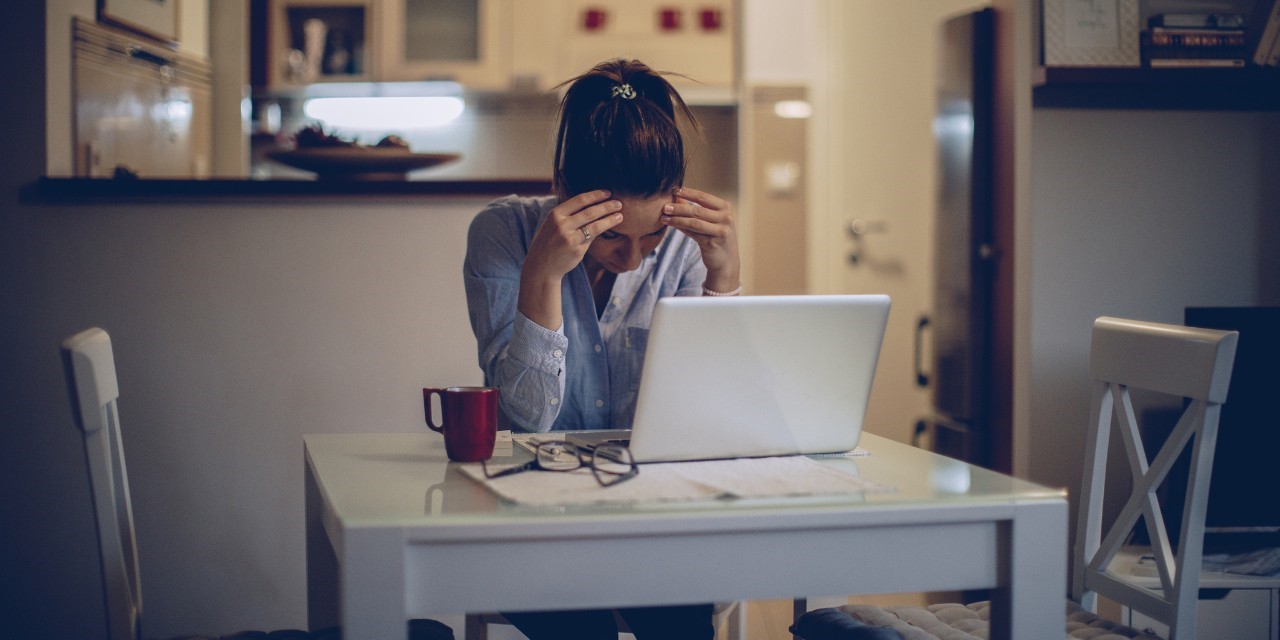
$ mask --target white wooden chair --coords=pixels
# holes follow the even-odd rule
[[[82,431],[96,520],[108,622],[108,640],[135,640],[139,637],[142,606],[140,579],[129,489],[120,437],[117,399],[119,394],[111,345],[108,335],[100,329],[89,329],[64,340],[62,348],[75,420]]]
[[[1171,625],[1169,640],[1193,638],[1200,580],[1203,533],[1220,407],[1226,398],[1239,333],[1103,317],[1093,324],[1090,363],[1093,392],[1073,564],[1072,599],[1067,601],[1067,637],[1092,637],[1101,627],[1128,637],[1153,637],[1096,616],[1097,594]],[[985,603],[970,605],[936,605],[927,611],[916,608],[849,606],[835,608],[846,616],[832,616],[833,608],[818,610],[799,616],[795,628],[811,640],[841,637],[851,617],[859,624],[890,626],[912,637],[933,637],[955,633],[951,618],[963,624],[968,613],[956,608],[967,608],[982,617]],[[1190,400],[1176,427],[1150,465],[1141,440],[1130,391],[1141,389]],[[1120,514],[1103,536],[1102,519],[1106,468],[1113,417],[1117,415],[1134,486]],[[1189,444],[1192,448],[1192,463],[1186,496],[1169,496],[1184,501],[1181,542],[1175,555],[1171,550],[1156,491],[1179,455]],[[1160,580],[1158,589],[1146,588],[1120,568],[1123,562],[1113,563],[1140,516],[1152,533]],[[1062,637],[1064,629],[1050,629],[1038,637]],[[935,623],[937,632],[924,630]]]
[[[1077,533],[1072,597],[1086,609],[1095,610],[1099,594],[1170,625],[1169,640],[1195,637],[1204,530],[1220,409],[1227,396],[1239,333],[1133,321],[1104,317],[1095,321],[1091,354],[1092,405]],[[1145,389],[1190,400],[1181,417],[1149,466],[1130,394],[1131,389]],[[1107,453],[1113,417],[1118,417],[1118,426],[1133,483],[1131,494],[1116,519],[1104,533],[1102,515]],[[1149,589],[1110,568],[1140,517],[1146,523],[1160,580],[1160,590]],[[1157,489],[1187,445],[1192,451],[1178,548],[1175,554],[1166,531]]]
[[[136,537],[117,406],[119,391],[111,342],[107,333],[100,328],[91,328],[67,338],[61,345],[75,423],[82,431],[96,521],[107,617],[107,640],[139,640],[141,630],[142,599]],[[436,620],[414,620],[407,625],[410,640],[441,640],[453,637],[452,631]],[[332,628],[314,631],[280,630],[269,632],[272,640],[340,640],[340,629]],[[242,631],[220,637],[224,640],[246,640],[267,636],[264,632]],[[218,640],[219,636],[182,636],[189,640]]]

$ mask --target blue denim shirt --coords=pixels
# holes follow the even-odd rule
[[[500,427],[531,431],[609,428],[629,428],[632,421],[651,319],[658,297],[677,295],[700,295],[706,273],[697,244],[682,233],[669,231],[653,253],[645,257],[637,270],[617,275],[607,307],[597,320],[596,307],[584,265],[577,266],[562,279],[562,327],[552,332],[517,312],[520,270],[535,231],[557,203],[554,197],[528,198],[509,196],[490,203],[471,223],[463,271],[470,320],[478,344],[479,362],[487,385],[500,388]]]

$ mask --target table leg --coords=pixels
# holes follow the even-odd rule
[[[1067,506],[1065,502],[1022,503],[1015,508],[1015,519],[1004,524],[1000,541],[1002,557],[1001,586],[996,592],[992,605],[992,638],[1020,638],[1061,637],[1065,630],[1065,607],[1067,591]]]
[[[337,558],[323,525],[323,503],[309,464],[305,466],[305,514],[308,628],[314,631],[338,625],[338,571]]]
[[[351,529],[344,534],[342,562],[340,568],[340,588],[343,640],[383,640],[407,637],[404,547],[404,534],[397,530],[373,530]]]
[[[340,555],[333,545],[323,525],[324,505],[309,464],[306,469],[305,502],[307,558],[308,625],[312,631],[341,624],[343,640],[385,640],[407,637],[407,620],[404,607],[403,535],[397,531],[347,531]]]

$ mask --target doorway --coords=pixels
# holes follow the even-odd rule
[[[933,283],[933,227],[937,185],[937,154],[933,130],[940,26],[946,18],[987,5],[971,0],[910,0],[892,3],[820,2],[816,31],[826,50],[825,67],[814,79],[813,149],[811,159],[812,205],[809,216],[809,278],[812,293],[886,293],[893,303],[866,421],[866,430],[903,442],[910,442],[918,419],[930,410],[928,390],[916,385],[915,343],[917,319],[931,312]]]

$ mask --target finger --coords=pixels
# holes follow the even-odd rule
[[[713,222],[691,217],[663,216],[663,223],[670,227],[677,229],[687,234],[700,236],[706,238],[724,237],[727,233],[724,227]]]
[[[623,213],[616,212],[591,222],[579,228],[579,232],[583,235],[584,241],[588,243],[592,241],[601,234],[618,225],[623,221]]]
[[[702,220],[714,224],[726,224],[730,222],[728,212],[711,209],[692,202],[680,202],[664,204],[661,221],[665,223],[672,219],[691,219]]]
[[[570,216],[580,212],[585,209],[603,202],[610,197],[611,193],[606,190],[594,190],[574,196],[557,205],[552,211],[557,214],[563,216]]]
[[[726,208],[728,206],[728,202],[711,194],[687,187],[682,187],[674,194],[679,197],[698,204],[704,207],[719,210]]]
[[[592,205],[565,218],[566,227],[570,228],[581,229],[597,221],[604,220],[616,215],[620,215],[622,205],[620,201],[611,199],[604,202]]]

